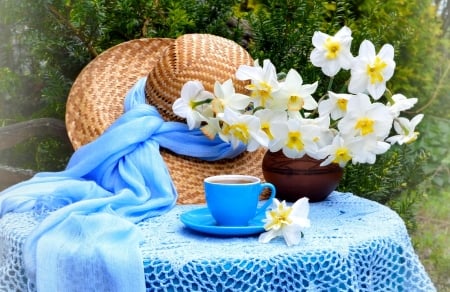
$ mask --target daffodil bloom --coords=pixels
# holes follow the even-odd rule
[[[186,119],[189,129],[191,130],[199,127],[202,121],[205,121],[205,117],[201,113],[200,107],[207,107],[207,102],[212,100],[213,96],[210,92],[206,91],[200,81],[189,81],[184,84],[180,93],[181,97],[176,100],[175,101],[172,107],[173,112],[177,115],[181,117]]]
[[[273,97],[273,93],[279,89],[279,83],[277,78],[277,74],[275,66],[268,60],[264,60],[262,68],[256,60],[254,66],[242,65],[239,67],[236,73],[236,78],[239,80],[251,80],[251,84],[246,87],[251,93],[252,100],[255,107],[267,107],[272,101]]]
[[[224,141],[230,142],[235,149],[239,143],[244,143],[247,147],[247,151],[254,151],[260,147],[267,147],[269,140],[266,134],[261,130],[260,121],[256,116],[252,115],[238,113],[230,109],[226,108],[221,119],[225,124],[219,135]]]
[[[351,149],[353,157],[352,158],[352,163],[355,164],[360,163],[364,163],[373,164],[376,160],[376,156],[385,153],[390,147],[389,143],[379,140],[373,135],[368,135],[370,136],[346,137],[344,138],[351,141],[347,143]]]
[[[329,91],[328,94],[328,99],[323,100],[319,103],[318,110],[320,116],[326,116],[330,115],[333,120],[337,120],[341,118],[346,114],[347,110],[347,102],[355,95],[351,94],[336,93]]]
[[[416,98],[408,98],[402,94],[394,94],[390,99],[390,101],[388,101],[387,105],[390,111],[394,117],[398,117],[402,111],[404,111],[410,109],[417,103],[418,99]]]
[[[237,111],[245,109],[250,101],[250,98],[244,94],[236,93],[231,79],[229,79],[222,84],[218,82],[215,82],[214,91],[215,98],[212,102],[212,106],[215,113],[224,113],[225,108],[229,108],[233,110]]]
[[[356,94],[358,95],[348,101],[347,108],[347,114],[338,122],[338,128],[343,135],[358,136],[362,136],[373,135],[383,141],[388,135],[392,126],[393,118],[388,109],[383,103],[371,103],[369,96],[362,94]]]
[[[297,119],[289,119],[284,123],[274,123],[272,127],[273,129],[273,134],[275,138],[275,143],[270,144],[270,151],[275,152],[281,150],[283,151],[284,155],[290,158],[299,158],[304,156],[305,152],[305,146],[304,135],[302,132],[302,128],[301,121]]]
[[[397,143],[400,145],[407,143],[406,144],[413,142],[419,137],[419,132],[415,131],[416,126],[420,123],[423,118],[424,114],[420,114],[409,120],[402,117],[396,118],[394,121],[394,129],[398,135],[392,136],[386,140],[392,144]]]
[[[273,134],[274,130],[273,129],[273,124],[276,123],[285,123],[287,120],[287,115],[285,111],[277,110],[262,109],[255,112],[254,115],[260,119],[261,130],[266,134],[270,141],[269,144],[270,146],[270,143],[274,143],[275,138]]]
[[[326,139],[322,132],[318,130],[318,126],[311,123],[306,123],[307,119],[301,119],[289,118],[286,122],[282,123],[277,122],[272,125],[274,140],[269,145],[269,150],[273,152],[281,150],[286,157],[291,158],[300,158],[307,154],[313,154],[318,151],[319,140],[322,143],[321,139],[325,140]]]
[[[272,108],[275,109],[286,110],[289,112],[297,112],[303,109],[309,110],[313,110],[317,108],[318,104],[312,96],[312,94],[316,91],[318,84],[316,81],[314,84],[303,84],[303,80],[299,73],[296,70],[292,69],[288,72],[285,81],[280,84],[280,90],[273,93],[274,97]]]
[[[320,32],[315,32],[312,38],[312,43],[315,48],[311,51],[310,59],[313,65],[321,68],[323,73],[328,76],[333,77],[342,69],[350,69],[353,59],[350,49],[352,39],[351,35],[351,31],[348,27],[344,26],[333,36]]]
[[[386,90],[386,82],[393,76],[395,68],[394,55],[394,48],[389,44],[385,44],[377,55],[374,46],[369,40],[364,40],[361,44],[359,51],[359,55],[354,60],[351,70],[351,76],[348,89],[351,93],[368,92],[376,101],[383,95]]]
[[[322,148],[321,151],[323,157],[328,157],[319,165],[324,166],[334,163],[339,164],[340,167],[344,167],[348,162],[352,160],[353,155],[352,150],[348,143],[349,141],[344,139],[342,136],[338,135],[333,139],[332,143]]]
[[[303,230],[310,227],[310,220],[308,219],[309,211],[309,198],[302,198],[295,202],[292,206],[288,206],[285,201],[280,202],[278,199],[274,198],[271,206],[266,213],[266,217],[264,220],[264,227],[266,231],[259,236],[259,242],[266,243],[279,236],[283,236],[284,239],[289,247],[290,246],[298,244],[303,236]]]
[[[336,163],[343,167],[350,161],[354,164],[359,163],[368,163],[373,164],[376,160],[376,155],[378,155],[386,152],[390,147],[388,143],[378,140],[374,135],[366,136],[349,136],[337,135],[331,144],[321,149],[321,154],[327,158],[321,163],[322,167],[331,163]]]
[[[332,143],[334,136],[334,132],[330,128],[330,116],[324,116],[313,119],[311,118],[301,120],[303,125],[302,129],[304,137],[305,145],[305,153],[311,157],[319,160],[325,158],[320,155],[320,149]]]

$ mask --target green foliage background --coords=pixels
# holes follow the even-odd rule
[[[425,111],[428,117],[448,118],[450,106],[448,100],[449,39],[442,27],[442,21],[431,1],[417,0],[338,0],[334,1],[312,0],[263,0],[259,1],[215,0],[210,1],[186,0],[0,0],[0,108],[0,121],[3,125],[37,117],[56,117],[64,120],[65,102],[72,83],[80,71],[88,62],[113,45],[129,40],[144,37],[176,37],[186,33],[211,33],[234,40],[244,46],[256,60],[270,58],[280,72],[295,67],[309,84],[319,79],[319,96],[327,90],[328,82],[317,68],[311,65],[308,58],[312,49],[311,37],[317,29],[332,35],[345,24],[352,29],[354,39],[352,48],[355,55],[362,40],[369,39],[379,48],[385,43],[391,43],[396,49],[397,72],[387,86],[393,91],[402,93],[409,97],[418,97],[420,102],[410,115]],[[353,192],[392,206],[408,220],[412,217],[410,207],[425,187],[417,177],[426,178],[445,187],[449,185],[444,173],[436,174],[440,158],[431,156],[428,142],[421,142],[412,148],[395,147],[379,159],[375,165],[348,166],[339,190]],[[55,170],[63,168],[71,152],[66,145],[60,145],[59,141],[33,140],[23,145],[0,153],[0,163],[16,164],[39,170]],[[333,82],[334,88],[345,86],[348,76],[344,73]],[[431,137],[434,127],[430,126],[420,139]]]

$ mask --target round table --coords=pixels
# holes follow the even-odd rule
[[[431,281],[415,253],[403,221],[396,213],[381,204],[347,193],[334,192],[325,201],[310,204],[310,213],[311,227],[304,231],[304,237],[299,245],[288,247],[282,238],[277,238],[266,244],[258,243],[258,235],[238,237],[223,237],[205,234],[187,228],[180,220],[180,215],[205,205],[178,205],[168,213],[145,221],[138,224],[144,235],[145,239],[141,246],[147,287],[147,291],[427,291],[436,291]],[[8,213],[0,219],[0,291],[24,291],[28,289],[27,280],[24,274],[21,256],[21,247],[25,239],[37,223],[31,212],[26,213]]]

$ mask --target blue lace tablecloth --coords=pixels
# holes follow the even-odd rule
[[[305,236],[298,246],[287,247],[281,237],[266,244],[258,243],[258,236],[227,238],[208,236],[192,231],[184,226],[178,217],[184,212],[205,206],[179,205],[166,214],[138,224],[145,235],[145,241],[141,246],[144,262],[147,291],[384,291],[436,291],[433,285],[414,251],[404,223],[398,215],[388,208],[375,202],[352,195],[335,192],[324,201],[319,203],[312,203],[310,212],[311,228],[305,230]],[[22,266],[21,247],[26,237],[38,222],[31,213],[14,214],[5,214],[0,220],[0,291],[27,291],[27,283]]]

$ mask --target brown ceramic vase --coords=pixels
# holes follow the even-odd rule
[[[262,164],[263,175],[266,181],[275,185],[277,194],[276,197],[280,200],[285,200],[288,202],[294,202],[300,198],[304,197],[308,197],[311,202],[318,202],[324,200],[330,193],[336,189],[343,175],[343,171],[341,167],[335,163],[325,166],[320,166],[321,161],[312,158],[306,155],[304,157],[296,159],[287,158],[281,151],[275,152],[267,151],[263,159]]]

